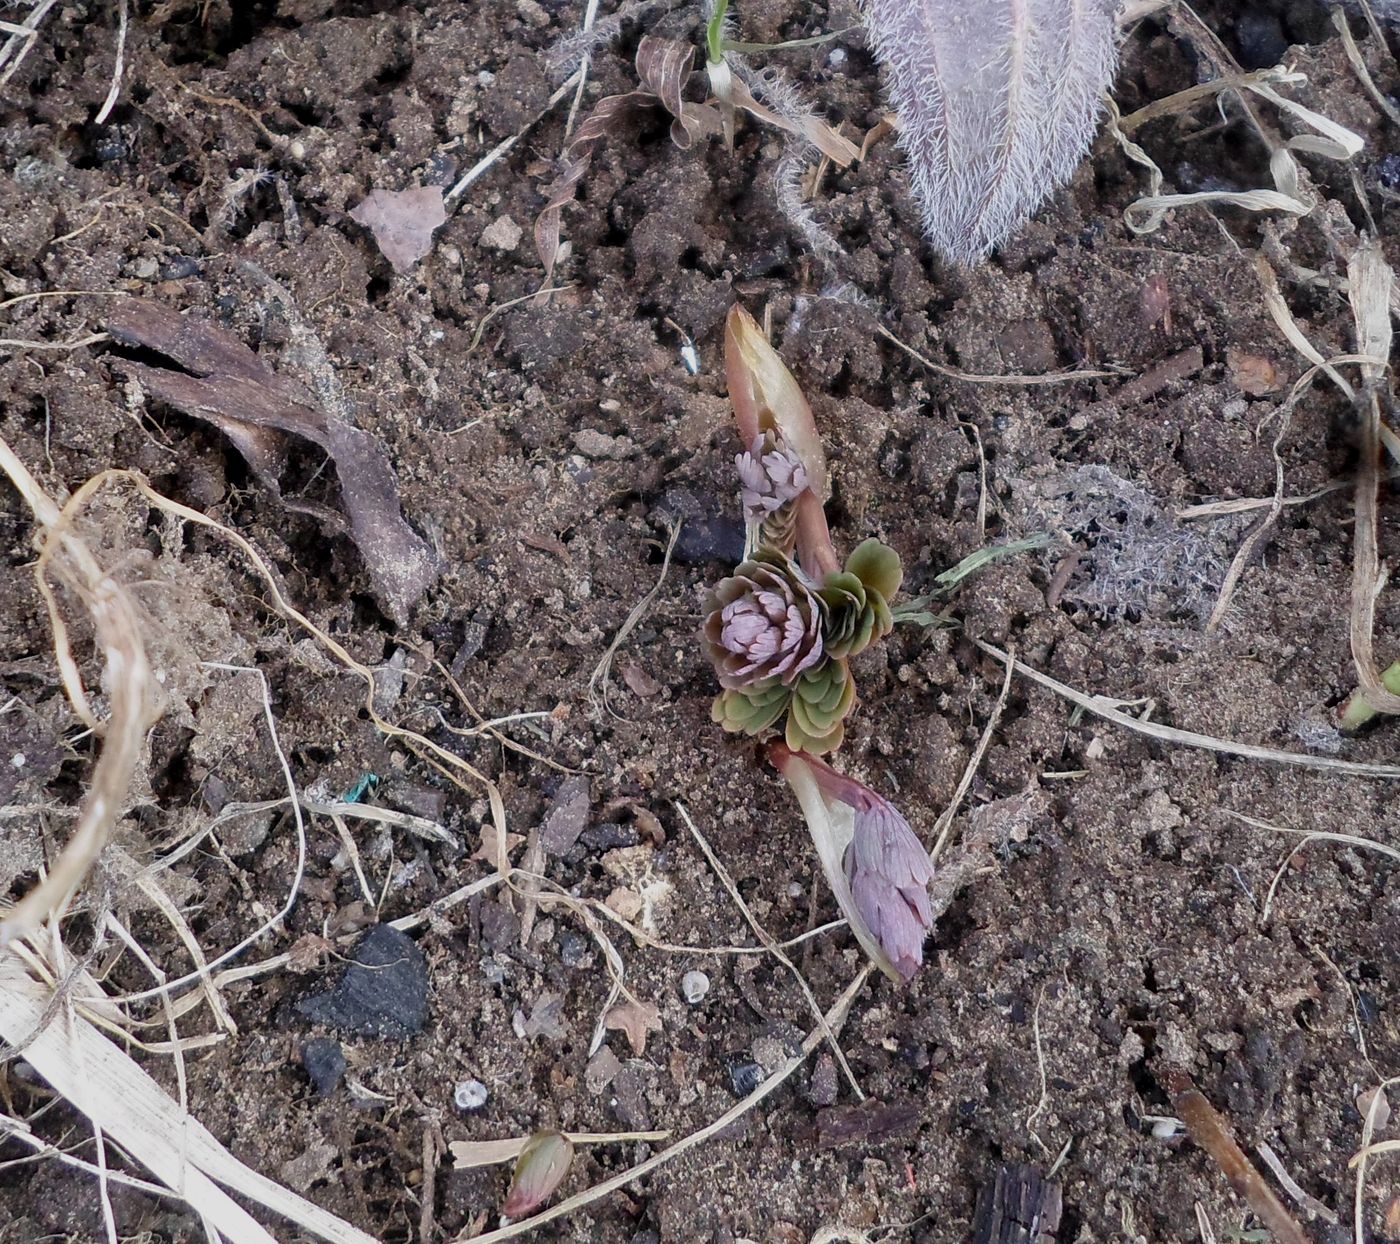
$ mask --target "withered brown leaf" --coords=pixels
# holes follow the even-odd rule
[[[237,448],[261,482],[290,509],[309,514],[340,532],[345,521],[326,507],[282,497],[279,477],[287,457],[286,435],[298,436],[321,447],[334,461],[352,539],[363,558],[375,595],[400,624],[438,575],[438,560],[426,542],[413,531],[402,515],[395,476],[383,444],[364,431],[329,415],[302,385],[273,371],[264,359],[226,330],[195,316],[184,316],[164,304],[138,298],[122,299],[110,313],[105,326],[118,343],[162,354],[183,371],[120,358],[117,368],[140,383],[149,394],[222,431]]]

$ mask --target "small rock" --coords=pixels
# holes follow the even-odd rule
[[[420,1032],[427,1018],[428,971],[424,955],[414,940],[385,923],[371,927],[357,944],[351,962],[338,983],[329,992],[300,999],[295,1010],[312,1021],[339,1030],[383,1039],[404,1040]]]
[[[639,845],[640,838],[635,826],[608,822],[584,830],[581,836],[582,843],[592,851],[602,852]]]
[[[621,460],[635,455],[637,451],[636,444],[627,436],[611,436],[596,429],[584,428],[575,432],[572,439],[579,452],[588,458],[595,459]]]
[[[474,1078],[459,1082],[454,1086],[453,1097],[454,1106],[461,1112],[470,1112],[481,1109],[487,1102],[489,1094],[483,1082]]]
[[[562,1017],[563,995],[551,992],[544,992],[533,1002],[529,1015],[524,1019],[522,1036],[528,1039],[534,1039],[542,1036],[554,1040],[564,1037],[567,1033],[567,1027]]]
[[[697,565],[713,561],[733,566],[743,559],[745,532],[742,522],[727,512],[726,507],[737,512],[737,497],[727,498],[723,505],[717,500],[705,502],[688,488],[672,488],[665,493],[660,504],[652,511],[651,522],[663,527],[669,527],[681,520],[682,526],[673,551],[673,558],[682,565]]]
[[[404,780],[392,780],[379,791],[382,801],[404,812],[438,823],[443,821],[447,808],[447,795],[445,791]]]
[[[519,945],[521,930],[520,917],[496,900],[482,902],[479,913],[482,940],[489,950],[496,952],[510,949]]]
[[[760,1036],[753,1041],[750,1051],[754,1059],[759,1065],[765,1075],[773,1074],[786,1060],[787,1053],[782,1042],[773,1036]]]
[[[611,1103],[613,1111],[627,1129],[639,1131],[650,1130],[652,1123],[644,1095],[644,1075],[647,1070],[647,1064],[638,1060],[631,1060],[621,1068],[613,1082],[614,1097]]]
[[[311,1147],[284,1164],[280,1169],[281,1180],[294,1191],[303,1193],[309,1190],[313,1184],[327,1176],[337,1156],[337,1147],[328,1143],[321,1143]]]
[[[581,775],[572,775],[563,780],[555,797],[540,834],[540,844],[548,854],[557,857],[563,856],[572,848],[587,824],[589,808],[589,786],[587,778]]]
[[[478,240],[480,246],[498,250],[504,252],[512,252],[517,248],[523,235],[523,229],[508,215],[503,215],[490,223],[483,231]]]
[[[1247,69],[1260,69],[1269,68],[1283,61],[1288,49],[1288,41],[1285,36],[1278,16],[1274,13],[1251,10],[1243,13],[1237,18],[1235,34],[1241,64]]]
[[[276,809],[265,812],[252,812],[241,814],[221,828],[219,835],[224,850],[231,858],[249,854],[261,847],[269,835],[277,814]]]
[[[642,914],[646,902],[636,890],[624,886],[613,890],[604,901],[607,907],[624,920],[634,921]]]
[[[823,1052],[819,1057],[812,1073],[807,1095],[812,1104],[820,1108],[829,1107],[835,1103],[838,1089],[835,1062],[831,1054]]]
[[[330,1095],[339,1084],[347,1068],[347,1063],[339,1043],[332,1038],[313,1038],[305,1043],[302,1049],[302,1065],[313,1084],[317,1095],[323,1097]]]
[[[732,1087],[736,1096],[741,1098],[746,1097],[760,1085],[764,1078],[763,1068],[755,1061],[740,1061],[730,1065],[729,1071]]]
[[[602,1045],[586,1065],[584,1075],[585,1083],[590,1093],[597,1095],[606,1089],[613,1081],[621,1069],[622,1063],[607,1045]]]
[[[566,966],[576,968],[586,966],[591,960],[589,939],[579,934],[567,930],[560,933],[558,940],[561,958]]]
[[[541,29],[549,25],[551,19],[549,14],[537,0],[517,0],[516,11],[519,17],[530,26]]]
[[[693,1006],[702,1001],[710,989],[710,980],[707,974],[699,970],[693,970],[686,973],[681,979],[681,993],[687,1003]]]

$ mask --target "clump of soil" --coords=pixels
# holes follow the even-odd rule
[[[982,637],[1076,688],[1132,701],[1155,720],[1247,743],[1382,762],[1395,756],[1395,725],[1346,741],[1320,728],[1355,681],[1347,641],[1352,509],[1345,490],[1285,509],[1218,633],[1201,629],[1241,528],[1181,528],[1173,512],[1203,499],[1273,495],[1272,413],[1303,366],[1264,310],[1253,262],[1267,252],[1307,333],[1325,355],[1352,349],[1350,310],[1333,284],[1332,236],[1373,228],[1391,264],[1400,263],[1392,139],[1320,8],[1280,3],[1202,5],[1202,16],[1247,63],[1272,63],[1278,41],[1309,81],[1289,90],[1366,138],[1354,172],[1303,156],[1321,205],[1300,222],[1184,209],[1148,238],[1123,225],[1141,175],[1106,138],[1067,188],[985,268],[956,272],[928,258],[895,146],[817,179],[811,209],[845,252],[832,271],[813,258],[775,204],[781,135],[746,124],[736,144],[676,149],[658,118],[603,145],[563,222],[570,250],[544,303],[530,230],[566,131],[561,104],[472,185],[421,263],[397,274],[349,214],[371,189],[444,186],[542,112],[555,85],[545,55],[580,27],[583,4],[216,3],[133,6],[119,105],[94,125],[112,77],[116,18],[102,6],[72,5],[48,19],[0,107],[0,335],[56,348],[0,347],[0,433],[56,493],[120,466],[251,540],[306,617],[380,675],[380,711],[495,778],[512,834],[552,829],[539,907],[488,888],[411,933],[428,975],[426,1022],[354,1032],[325,1008],[359,936],[489,874],[495,833],[486,797],[386,739],[363,709],[362,686],[279,614],[243,557],[211,531],[159,517],[115,485],[84,526],[143,607],[169,699],[117,844],[144,862],[228,808],[285,795],[277,753],[247,683],[206,663],[256,665],[268,676],[279,743],[303,792],[371,801],[445,826],[458,846],[369,821],[310,817],[306,874],[292,916],[245,961],[297,949],[289,966],[225,986],[238,1036],[186,1058],[189,1109],[243,1160],[387,1242],[494,1226],[507,1171],[424,1172],[424,1140],[705,1126],[795,1050],[814,1020],[791,974],[768,957],[660,949],[606,926],[655,1025],[594,1029],[612,998],[607,962],[583,920],[549,893],[609,904],[658,942],[707,949],[752,944],[750,931],[678,815],[688,809],[773,937],[784,942],[832,916],[795,804],[746,746],[710,725],[711,673],[695,640],[698,593],[736,557],[734,446],[720,363],[722,319],[734,300],[764,311],[828,438],[838,543],[877,534],[900,552],[915,591],[988,539],[1028,535],[1057,514],[1082,557],[998,561],[961,593],[956,631],[899,631],[863,664],[843,762],[895,800],[925,837],[948,802],[998,698],[1003,672],[970,642]],[[855,1097],[821,1057],[710,1142],[541,1234],[556,1239],[804,1242],[825,1225],[905,1224],[912,1240],[959,1240],[1001,1162],[1060,1163],[1064,1238],[1192,1239],[1198,1203],[1221,1235],[1245,1214],[1205,1155],[1143,1122],[1171,1112],[1155,1062],[1169,1036],[1248,1149],[1265,1140],[1304,1188],[1348,1220],[1359,1093],[1400,1060],[1394,960],[1400,925],[1386,858],[1351,846],[1314,842],[1284,867],[1266,922],[1262,903],[1295,839],[1244,826],[1230,811],[1290,827],[1385,837],[1394,807],[1389,785],[1172,747],[1100,723],[1016,680],[953,835],[999,826],[998,861],[954,902],[911,986],[869,985],[840,1037],[856,1081],[888,1110],[837,1116]],[[383,611],[354,540],[284,499],[336,510],[335,467],[310,449],[289,461],[275,497],[222,435],[124,379],[114,342],[80,345],[126,294],[211,320],[313,394],[329,368],[350,421],[387,447],[404,515],[440,558],[443,575],[399,626]],[[94,748],[62,696],[22,505],[0,488],[6,590],[0,608],[1,757],[0,884],[18,894],[64,832]],[[232,818],[169,875],[205,953],[236,944],[285,901],[297,844],[276,810]],[[1244,121],[1202,108],[1137,133],[1177,189],[1267,186],[1267,157]],[[0,1239],[105,1238],[96,1187],[85,1175],[49,1161],[8,1167],[0,1189]],[[858,137],[883,111],[871,56],[851,31],[780,59],[827,119]],[[1354,466],[1351,408],[1322,385],[1295,409],[1280,451],[1289,496],[1307,495]],[[1116,93],[1124,112],[1196,83],[1194,51],[1163,17],[1129,35]],[[595,50],[584,103],[628,89],[641,32],[694,37],[695,10],[647,7]],[[852,6],[756,0],[737,14],[744,39],[774,42],[852,26]],[[202,1239],[186,1208],[113,1187],[120,1235]],[[803,943],[797,962],[825,1006],[859,969],[858,952],[839,929]],[[880,324],[933,362],[979,374],[1123,368],[1125,377],[1040,386],[977,385],[928,369],[875,333]],[[605,710],[591,675],[635,604],[654,586],[676,520],[684,520],[665,581],[616,655]],[[581,1149],[567,1191],[599,1181],[653,1151],[634,1142]],[[157,912],[135,909],[131,932],[172,975],[190,959]],[[49,1098],[12,1058],[0,1077],[6,1110],[32,1116]],[[1379,1240],[1400,1190],[1383,1159],[1369,1177],[1365,1214]],[[85,1122],[58,1103],[33,1126],[84,1155]],[[1356,28],[1381,90],[1400,90],[1395,62]],[[114,991],[150,985],[129,954],[110,968]],[[1386,660],[1400,611],[1387,591],[1376,624]],[[105,866],[91,893],[129,904]],[[699,967],[711,986],[692,1004],[680,982]],[[486,1102],[459,1110],[453,1093],[472,1079]],[[1385,504],[1381,547],[1395,549],[1395,508]],[[174,1090],[169,1058],[141,1057]]]

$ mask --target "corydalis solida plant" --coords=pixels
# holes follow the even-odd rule
[[[792,376],[750,315],[736,306],[727,322],[725,353],[729,391],[745,449],[735,460],[751,553],[734,573],[704,595],[703,637],[723,690],[714,703],[712,718],[727,730],[756,736],[785,717],[785,736],[790,749],[820,754],[835,750],[844,739],[844,721],[857,699],[848,660],[893,629],[889,600],[899,589],[903,575],[897,554],[878,540],[867,540],[842,564],[832,543],[822,504],[829,490],[824,452],[808,405]]]
[[[841,564],[822,507],[829,490],[825,458],[812,414],[796,382],[751,317],[736,306],[727,323],[725,353],[730,396],[745,451],[734,459],[750,552],[736,570],[704,595],[702,637],[721,686],[711,716],[728,731],[760,736],[785,717],[784,742],[772,742],[767,752],[799,800],[829,885],[862,948],[879,968],[897,982],[908,980],[922,963],[922,944],[932,921],[927,886],[933,875],[929,858],[902,815],[877,793],[817,758],[840,747],[856,691],[848,662],[893,630],[891,601],[902,585],[899,555],[876,538],[865,541]]]
[[[1067,180],[1092,143],[1101,97],[1113,78],[1117,60],[1115,18],[1121,0],[866,0],[862,11],[900,123],[899,143],[908,157],[913,191],[921,207],[927,238],[946,258],[968,265],[978,263],[1037,209],[1054,189]]]

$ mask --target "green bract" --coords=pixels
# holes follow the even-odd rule
[[[845,661],[829,660],[818,667],[805,672],[794,686],[786,728],[786,741],[789,748],[820,755],[836,749],[844,739],[844,719],[855,703],[855,685]]]
[[[786,709],[792,694],[791,689],[774,680],[770,685],[763,687],[724,691],[713,701],[711,719],[729,732],[757,735],[775,723]]]
[[[845,569],[828,575],[818,594],[826,608],[825,649],[830,658],[842,659],[859,654],[874,640],[883,638],[893,629],[893,620],[888,600],[898,591],[902,578],[902,570],[898,553],[873,537],[865,541],[848,558]]]

